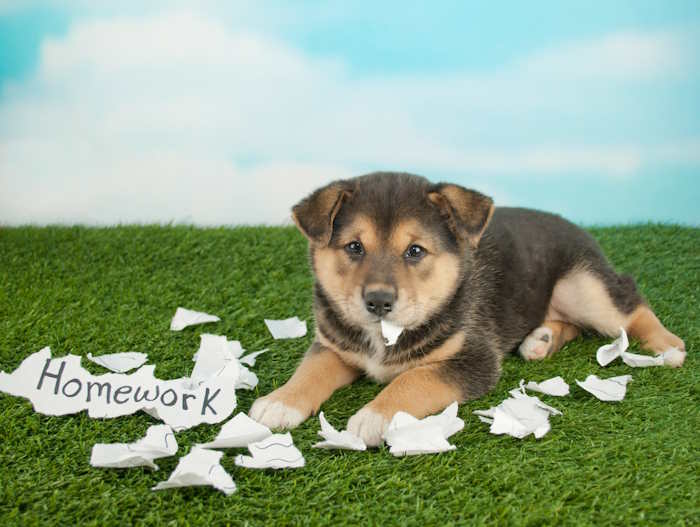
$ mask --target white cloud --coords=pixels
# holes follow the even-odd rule
[[[622,34],[542,52],[488,75],[455,75],[354,79],[339,61],[313,59],[268,36],[234,30],[216,19],[184,11],[143,17],[85,21],[75,24],[64,38],[44,42],[36,76],[6,89],[0,100],[0,223],[47,222],[189,221],[205,224],[285,222],[291,205],[319,184],[369,168],[404,170],[428,174],[479,174],[473,185],[488,185],[488,174],[587,172],[626,176],[653,162],[678,162],[698,165],[697,141],[656,146],[563,144],[545,136],[531,143],[506,145],[482,139],[485,134],[523,120],[535,127],[540,116],[579,104],[581,79],[621,81],[635,76],[646,78],[678,73],[684,49],[672,34]]]

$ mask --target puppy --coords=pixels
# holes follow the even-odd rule
[[[451,403],[482,396],[498,382],[503,357],[517,349],[525,360],[538,360],[552,355],[584,329],[615,337],[622,327],[656,355],[676,347],[679,367],[685,358],[683,341],[664,328],[637,290],[633,278],[616,274],[591,236],[559,216],[520,208],[494,208],[492,198],[454,184],[433,184],[420,176],[394,173],[377,173],[333,183],[312,193],[293,208],[293,219],[308,240],[314,277],[315,340],[288,383],[253,404],[250,417],[272,428],[294,428],[315,412],[336,389],[349,384],[363,374],[388,385],[348,421],[348,429],[370,445],[378,445],[394,413],[402,410],[420,418],[439,411]],[[405,328],[393,346],[386,346],[379,326],[382,319]]]

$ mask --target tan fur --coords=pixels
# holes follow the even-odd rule
[[[601,280],[586,270],[578,270],[568,274],[555,285],[545,324],[554,331],[555,327],[548,324],[559,323],[593,329],[601,334],[609,336],[618,336],[622,326],[631,336],[640,340],[644,348],[660,354],[672,347],[685,350],[684,342],[665,328],[648,306],[642,305],[630,314],[622,313],[614,304]],[[575,338],[572,330],[566,330]],[[567,340],[565,333],[562,346]]]
[[[316,413],[323,402],[337,389],[353,382],[361,374],[358,370],[342,360],[339,355],[328,349],[322,349],[307,354],[287,383],[268,395],[266,399],[281,402],[287,406],[297,410],[306,416]]]
[[[372,219],[364,215],[358,214],[349,226],[343,229],[342,236],[339,240],[339,245],[344,245],[353,241],[360,241],[367,251],[373,251],[378,248],[379,242],[376,224]]]
[[[594,329],[604,335],[616,337],[619,333],[619,328],[627,326],[630,316],[620,312],[614,304],[601,280],[585,269],[572,271],[556,283],[545,320],[567,322],[580,327]]]
[[[685,352],[685,345],[683,341],[664,327],[654,313],[646,306],[640,306],[630,315],[628,324],[626,329],[631,337],[639,339],[643,348],[652,351],[657,354],[663,353],[671,348],[676,348]]]
[[[390,420],[397,411],[406,411],[418,419],[440,411],[454,401],[461,402],[464,398],[463,394],[453,385],[446,383],[434,365],[430,365],[412,368],[397,377],[373,400],[366,407]],[[422,394],[431,394],[428,396],[418,396]]]

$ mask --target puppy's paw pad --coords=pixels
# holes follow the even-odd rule
[[[306,417],[301,411],[278,400],[266,398],[260,398],[254,402],[249,412],[249,416],[254,420],[272,429],[287,429],[296,427],[304,421]]]
[[[540,360],[546,358],[549,354],[553,344],[553,333],[551,329],[545,326],[540,326],[530,333],[520,345],[519,350],[522,357],[526,360]]]
[[[383,435],[389,424],[389,420],[383,415],[365,407],[360,410],[348,420],[347,430],[359,437],[364,441],[366,445],[372,447],[381,445],[383,441]]]
[[[681,367],[685,360],[686,356],[686,352],[680,350],[680,349],[674,347],[667,350],[663,353],[664,365],[671,367]]]

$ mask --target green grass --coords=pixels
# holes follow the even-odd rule
[[[204,425],[178,434],[179,455],[159,460],[160,472],[143,469],[93,469],[87,462],[95,442],[129,442],[141,437],[154,421],[143,413],[109,420],[92,420],[84,413],[59,418],[37,414],[26,400],[0,394],[0,525],[253,524],[455,525],[460,524],[549,525],[700,524],[700,375],[698,371],[700,260],[700,229],[651,225],[647,226],[591,229],[618,269],[636,275],[640,287],[666,326],[684,338],[690,353],[681,370],[664,368],[630,369],[619,361],[604,370],[595,363],[595,349],[605,341],[596,337],[579,338],[549,361],[527,364],[515,356],[506,361],[502,380],[488,397],[462,405],[459,412],[467,427],[452,438],[456,452],[396,459],[385,448],[367,453],[312,450],[319,424],[313,418],[292,433],[296,444],[306,456],[306,468],[281,471],[256,471],[236,468],[232,460],[239,450],[227,450],[222,461],[239,488],[230,498],[208,487],[152,492],[149,488],[167,476],[194,443],[212,439],[220,427]],[[254,367],[261,381],[255,392],[239,391],[239,410],[247,411],[254,399],[285,382],[313,337],[273,342],[262,320],[297,315],[311,321],[311,284],[304,239],[290,228],[199,229],[186,227],[120,227],[105,229],[81,228],[0,228],[0,370],[13,371],[24,357],[48,345],[55,355],[147,351],[161,379],[188,375],[201,332],[212,332],[239,339],[247,350],[271,348]],[[497,404],[521,378],[539,381],[560,374],[571,384],[591,373],[608,376],[632,373],[634,380],[623,403],[602,403],[574,385],[571,396],[559,399],[541,396],[564,413],[551,419],[552,431],[541,440],[491,436],[471,411]],[[349,417],[381,389],[365,380],[337,392],[323,407],[331,423],[342,428]],[[179,305],[220,315],[222,322],[174,332],[168,330],[170,318]]]

